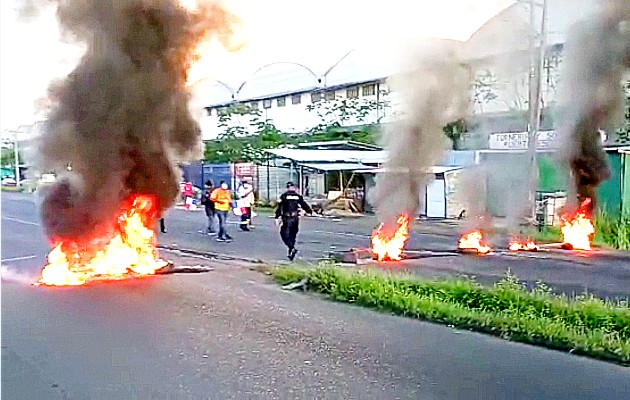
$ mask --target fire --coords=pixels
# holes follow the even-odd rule
[[[459,249],[470,250],[476,250],[478,254],[486,254],[492,251],[492,248],[487,245],[483,240],[483,236],[481,232],[477,230],[469,233],[459,238]]]
[[[586,211],[591,202],[591,199],[585,199],[576,212],[571,215],[564,215],[561,217],[562,225],[561,229],[564,243],[570,245],[572,249],[581,250],[591,250],[591,240],[592,236],[595,232],[595,229],[591,219],[588,216]]]
[[[403,249],[409,237],[409,217],[405,215],[401,215],[397,218],[396,229],[393,234],[386,233],[384,224],[380,224],[378,227],[373,233],[371,241],[372,245],[372,253],[377,256],[379,261],[388,260],[400,260]]]
[[[136,196],[132,199],[130,207],[122,212],[118,219],[117,233],[106,243],[93,240],[87,248],[74,243],[58,242],[48,256],[48,263],[44,268],[40,279],[35,285],[41,284],[54,286],[81,285],[93,280],[122,279],[132,276],[141,276],[152,275],[158,270],[166,266],[167,262],[158,258],[155,246],[155,235],[154,230],[150,228],[154,212],[154,199],[149,196]]]
[[[508,247],[509,251],[536,251],[540,249],[533,239],[529,238],[525,241],[515,238],[510,243]]]

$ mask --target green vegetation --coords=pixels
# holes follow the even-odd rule
[[[551,243],[557,243],[562,241],[562,234],[559,227],[553,226],[545,227],[540,231],[536,230],[532,235],[533,239],[537,242],[546,243],[544,242]]]
[[[443,128],[443,132],[451,141],[453,150],[458,150],[459,148],[462,137],[463,134],[467,132],[467,127],[465,119],[459,119],[455,121],[448,124]]]
[[[2,186],[0,187],[2,191],[11,192],[21,192],[23,189],[19,187],[13,186]]]
[[[594,220],[596,233],[594,239],[594,244],[599,244],[601,243],[615,249],[630,250],[630,214],[624,214],[620,216],[611,215],[603,210]]]
[[[277,282],[285,284],[306,280],[306,287],[310,290],[320,292],[337,301],[353,303],[414,318],[452,325],[456,327],[492,334],[506,339],[534,344],[630,365],[630,309],[626,302],[616,302],[595,298],[591,294],[571,297],[553,294],[548,286],[541,283],[533,290],[527,290],[517,278],[508,272],[506,277],[492,286],[483,286],[475,281],[458,278],[435,280],[370,271],[349,270],[333,266],[321,266],[312,270],[294,267],[280,267],[273,270],[272,275]]]
[[[245,104],[235,104],[218,111],[219,125],[223,131],[216,140],[206,142],[204,160],[211,163],[254,162],[261,163],[266,159],[264,150],[294,145],[301,143],[338,140],[349,140],[364,143],[375,144],[378,140],[378,125],[368,125],[348,126],[353,121],[363,123],[373,113],[384,113],[389,106],[389,102],[385,99],[386,93],[382,92],[381,100],[362,102],[358,99],[339,99],[320,101],[307,107],[308,111],[316,114],[320,121],[313,127],[305,132],[297,134],[289,134],[282,132],[268,119],[263,119],[263,113]]]

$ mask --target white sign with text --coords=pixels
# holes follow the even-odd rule
[[[514,133],[500,133],[490,134],[489,141],[489,149],[496,150],[526,150],[528,147],[528,132],[516,132]],[[538,149],[547,149],[556,147],[554,142],[556,137],[556,131],[541,131],[538,135]]]

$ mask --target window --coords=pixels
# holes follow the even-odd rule
[[[258,102],[251,102],[250,104],[250,108],[254,110],[258,110],[259,109],[259,105]]]
[[[311,93],[311,101],[312,103],[319,102],[321,99],[321,93],[319,92],[314,92],[316,93]]]
[[[286,97],[280,97],[282,98],[277,98],[277,106],[280,107],[284,107],[286,104]]]
[[[335,100],[336,94],[337,93],[333,90],[334,91],[329,91],[325,93],[325,98],[328,102],[329,101]]]
[[[264,100],[263,101],[263,106],[266,110],[267,109],[271,108],[272,104],[272,103],[271,99],[266,99]]]
[[[292,104],[300,104],[301,102],[301,94],[295,94],[291,96],[292,100]]]
[[[206,107],[207,114],[208,116],[212,116],[213,114],[213,110],[216,110],[210,107],[208,107],[207,109]]]
[[[365,96],[370,96],[375,95],[375,85],[373,84],[369,84],[367,85],[363,85],[362,88],[362,95]]]
[[[346,94],[347,98],[358,98],[359,96],[359,89],[358,87],[354,87],[354,88],[347,89],[347,93]]]

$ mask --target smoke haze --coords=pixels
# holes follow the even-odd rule
[[[201,134],[197,123],[190,114],[188,106],[190,95],[185,86],[187,70],[194,58],[197,44],[213,35],[225,43],[231,33],[232,17],[216,3],[204,3],[194,10],[184,8],[175,0],[66,0],[57,2],[57,15],[64,37],[85,45],[87,49],[79,64],[66,79],[51,85],[50,96],[53,103],[46,131],[38,143],[37,169],[41,171],[58,173],[58,181],[45,193],[41,213],[47,235],[53,239],[78,242],[107,234],[113,227],[123,201],[132,194],[149,194],[155,196],[159,212],[171,206],[178,194],[179,170],[176,165],[177,161],[199,157],[202,150]],[[33,0],[30,0],[27,14],[33,14]]]
[[[416,45],[414,51],[406,53],[406,59],[411,60],[405,67],[408,72],[394,78],[389,83],[393,91],[399,91],[403,95],[404,115],[401,121],[386,129],[384,133],[385,145],[388,151],[388,159],[385,166],[387,172],[377,177],[376,195],[375,199],[380,220],[390,227],[401,212],[412,216],[421,204],[420,193],[431,177],[426,169],[443,161],[444,153],[450,144],[442,130],[445,125],[467,115],[470,107],[470,70],[462,61],[455,42],[443,41],[428,41]]]
[[[562,160],[573,175],[573,184],[569,194],[569,204],[574,206],[577,199],[592,198],[592,203],[588,210],[591,214],[596,206],[595,191],[598,185],[611,176],[611,171],[601,143],[600,129],[613,133],[618,127],[622,117],[624,100],[621,84],[624,72],[630,67],[630,31],[627,26],[630,21],[630,0],[607,0],[602,3],[600,13],[592,20],[574,27],[569,37],[566,48],[566,58],[560,90],[560,110],[559,115],[561,122],[558,131],[562,146]]]

